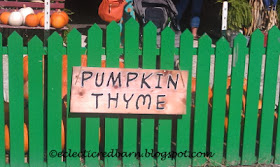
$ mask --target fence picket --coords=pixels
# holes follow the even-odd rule
[[[125,35],[124,52],[125,68],[138,68],[139,58],[139,54],[138,56],[139,50],[139,25],[134,19],[130,19],[125,25],[124,34]],[[123,137],[123,152],[131,153],[132,152],[137,152],[137,116],[133,115],[132,116],[126,115],[124,117],[124,121],[123,128],[124,126]],[[139,162],[136,157],[132,154],[134,156],[123,158],[123,166],[139,166]],[[130,37],[135,37],[133,38]]]
[[[230,49],[229,50],[229,45],[225,38],[221,38],[216,44],[215,63],[214,79],[213,90],[214,95],[213,96],[213,106],[212,110],[211,129],[211,139],[210,150],[212,154],[215,154],[215,156],[211,157],[211,164],[215,165],[222,164],[223,162],[224,135],[224,124],[225,120],[226,102],[226,92],[228,68],[229,53]]]
[[[28,43],[28,74],[29,102],[28,100],[29,108],[29,148],[30,146],[29,152],[29,156],[30,156],[29,160],[30,166],[38,167],[39,166],[43,166],[44,162],[44,145],[45,141],[44,136],[44,107],[43,100],[44,102],[43,95],[43,52],[44,52],[43,48],[43,44],[41,40],[36,36]]]
[[[0,127],[1,131],[0,136],[0,166],[5,166],[5,133],[5,119],[4,100],[1,100],[0,103],[0,111],[2,114],[0,116]],[[2,33],[0,33],[0,60],[2,60],[0,63],[0,99],[4,99],[3,93],[3,57],[2,40]]]
[[[263,106],[261,114],[261,120],[262,124],[261,125],[260,138],[259,155],[258,162],[261,163],[271,163],[272,161],[271,151],[272,147],[273,126],[274,118],[275,98],[276,94],[277,76],[278,72],[279,58],[280,51],[279,42],[280,35],[279,31],[277,27],[273,27],[269,32],[268,37],[268,42],[266,55],[265,70],[264,82],[263,97]]]
[[[174,42],[175,37],[175,33],[168,27],[161,32],[161,47],[160,64],[160,68],[166,70],[174,70],[174,52],[175,40]],[[167,153],[171,152],[171,142],[172,122],[172,117],[170,116],[159,116],[158,127],[158,152],[162,153],[165,152]],[[157,160],[157,164],[160,166],[173,166],[176,164],[175,163],[174,159],[168,158],[164,159],[164,157],[158,157]]]
[[[103,40],[102,34],[102,30],[97,26],[99,25],[95,24],[88,30],[88,58],[87,58],[89,67],[100,67],[101,65],[101,56],[103,52],[102,47],[102,38]],[[100,118],[98,117],[87,117],[86,120],[86,135],[85,148],[86,150],[90,150],[94,152],[98,152],[99,150],[99,136]],[[99,166],[99,162],[98,157],[94,158],[90,157],[85,157],[85,165],[90,167],[94,167]]]
[[[116,22],[112,22],[107,26],[106,35],[106,67],[113,67],[118,68],[119,66],[119,57],[121,53],[120,44],[120,29]],[[106,116],[105,119],[105,152],[109,152],[113,151],[114,152],[118,150],[119,148],[118,141],[119,143],[119,118],[116,116],[110,115],[112,116]],[[119,166],[120,162],[117,157],[105,157],[105,165],[108,166]]]
[[[81,34],[75,29],[74,29],[68,34],[67,43],[67,74],[67,89],[68,87],[67,96],[67,138],[66,136],[67,141],[67,145],[66,151],[70,150],[70,149],[74,152],[80,152],[81,150],[80,146],[81,144],[81,118],[77,117],[74,117],[69,114],[70,100],[70,92],[72,80],[72,67],[75,66],[80,66],[81,64]],[[70,157],[70,156],[66,158],[67,167],[68,166],[79,166],[81,162],[80,161],[80,157]]]
[[[187,29],[180,37],[180,48],[179,55],[180,53],[179,62],[179,70],[187,70],[188,72],[188,84],[187,89],[186,114],[181,117],[180,116],[177,120],[177,131],[176,152],[178,153],[188,151],[190,150],[190,134],[191,128],[190,130],[191,109],[191,92],[192,86],[191,82],[192,78],[192,68],[193,56],[192,52],[193,48],[193,37],[191,33]],[[176,157],[176,166],[187,166],[191,165],[191,158],[189,157]]]
[[[256,163],[256,158],[255,154],[257,130],[258,109],[261,75],[262,57],[264,53],[263,42],[264,36],[260,30],[256,30],[252,35],[251,40],[250,52],[249,56],[248,83],[246,107],[245,115],[245,119],[243,143],[242,161],[242,165],[250,165]]]
[[[152,22],[150,22],[144,27],[143,34],[143,69],[155,69],[156,67],[156,54],[157,50],[156,43],[157,36],[156,27]],[[151,153],[154,149],[154,118],[151,116],[145,116],[141,115],[141,147],[140,145],[141,149],[140,148],[141,153]],[[156,166],[155,161],[153,157],[151,156],[145,156],[140,158],[140,166]]]
[[[197,70],[196,89],[195,104],[194,127],[194,128],[193,151],[198,153],[199,152],[206,152],[207,129],[208,103],[208,96],[210,68],[210,59],[212,51],[211,44],[212,43],[210,38],[209,37],[205,35],[199,39],[198,53],[197,58]],[[206,162],[206,158],[202,156],[203,157],[194,157],[193,160],[193,165],[197,166],[201,166],[202,165]]]
[[[11,36],[8,39],[9,66],[9,118],[10,122],[9,126],[10,134],[10,166],[24,166],[24,110],[23,87],[23,41],[21,36],[17,32],[13,32]]]
[[[53,157],[48,153],[54,150],[58,152],[62,151],[61,144],[61,132],[62,110],[62,98],[61,100],[62,92],[62,60],[63,50],[62,39],[56,31],[48,39],[48,51],[47,64],[48,68],[47,83],[47,121],[47,152],[48,158],[47,160],[48,166],[64,166],[65,164],[61,162],[62,158],[57,156]]]
[[[231,83],[230,93],[229,114],[228,123],[228,127],[227,146],[226,161],[228,165],[236,165],[240,164],[239,148],[240,144],[240,139],[241,119],[242,105],[243,85],[244,79],[245,61],[245,57],[247,53],[246,40],[246,38],[242,35],[240,34],[235,38],[234,43],[234,47],[232,59]]]

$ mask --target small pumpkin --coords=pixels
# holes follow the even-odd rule
[[[64,150],[65,146],[65,130],[63,121],[61,121],[61,142],[62,150]]]
[[[7,25],[8,23],[9,17],[11,13],[9,12],[3,12],[0,17],[1,24],[2,23]]]
[[[41,18],[44,17],[44,12],[39,12],[35,15],[37,15],[39,22]]]
[[[66,23],[65,24],[67,25],[69,21],[69,17],[67,13],[63,11],[61,11],[61,14],[65,17],[65,21]]]
[[[39,25],[42,27],[44,27],[45,21],[45,17],[41,17],[41,19],[39,21]],[[51,20],[49,18],[50,23],[51,25]]]
[[[26,7],[25,3],[23,6],[24,7],[19,10],[19,11],[23,17],[23,24],[25,24],[25,20],[28,15],[30,14],[34,14],[34,10],[30,7]]]
[[[25,24],[30,27],[37,27],[39,24],[39,20],[36,14],[30,14],[28,15],[27,15],[25,20]]]
[[[23,17],[21,13],[17,11],[15,11],[11,13],[9,17],[8,23],[13,26],[18,26],[22,25],[23,21]]]
[[[67,21],[65,17],[60,10],[56,12],[54,12],[51,16],[51,25],[55,28],[62,28],[67,24],[66,21]]]

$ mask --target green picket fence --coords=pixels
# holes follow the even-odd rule
[[[277,122],[278,107],[275,111],[275,105],[278,68],[280,49],[280,31],[275,27],[269,31],[267,48],[263,47],[264,35],[258,30],[252,34],[249,48],[247,48],[247,41],[241,34],[236,37],[233,48],[229,48],[229,44],[223,37],[218,41],[215,48],[211,47],[212,41],[206,34],[199,39],[198,49],[193,47],[193,38],[189,30],[180,35],[180,45],[177,49],[174,44],[175,33],[168,27],[161,33],[161,47],[157,48],[157,33],[156,28],[152,23],[148,23],[143,30],[143,43],[140,48],[139,37],[139,24],[132,19],[126,23],[123,46],[120,47],[120,34],[118,25],[114,22],[109,25],[106,30],[106,46],[103,46],[103,32],[97,25],[93,25],[88,32],[87,48],[81,48],[81,34],[75,29],[70,32],[67,37],[67,47],[63,47],[63,39],[55,32],[48,38],[48,46],[44,48],[42,42],[37,36],[30,40],[27,47],[23,47],[22,37],[16,33],[9,36],[7,46],[0,47],[0,55],[8,54],[9,62],[9,108],[10,150],[5,152],[5,135],[4,131],[5,119],[4,114],[0,115],[0,166],[83,166],[186,166],[201,166],[206,164],[215,166],[228,165],[280,164],[280,126]],[[62,55],[66,54],[68,58],[68,83],[71,83],[72,66],[81,66],[81,55],[87,53],[87,67],[101,67],[101,55],[106,55],[106,67],[119,67],[119,56],[124,55],[125,68],[164,69],[171,70],[175,69],[174,55],[179,55],[179,69],[193,72],[193,58],[197,54],[196,83],[196,92],[194,97],[191,93],[192,81],[192,75],[189,75],[187,98],[187,114],[181,116],[139,115],[123,115],[69,114],[70,84],[68,84],[67,102],[68,106],[65,124],[66,132],[66,145],[63,151],[61,147],[61,122],[63,118],[62,87]],[[80,152],[84,150],[92,152],[110,152],[114,149],[121,152],[141,152],[144,156],[136,157],[77,157],[73,156],[53,157],[53,151]],[[28,80],[29,84],[28,115],[29,148],[28,152],[24,153],[24,134],[25,106],[23,94],[23,54],[28,54],[29,68]],[[215,55],[213,83],[213,108],[208,107],[208,94],[210,73],[211,55]],[[242,98],[246,55],[249,55],[245,116],[242,117]],[[262,108],[260,113],[258,108],[263,55],[266,55],[264,77],[264,85],[262,93]],[[226,109],[226,101],[228,69],[230,57],[231,59],[231,72],[230,103],[228,111]],[[146,151],[151,152],[152,149],[162,155],[158,157],[145,156]],[[196,152],[195,157],[182,157],[186,150]],[[0,77],[0,98],[3,98],[3,77]],[[179,155],[175,158],[168,157],[168,153],[173,151]],[[209,158],[202,155],[208,151],[215,155]],[[0,101],[0,111],[4,113],[4,102]],[[224,123],[228,114],[228,128],[226,132]],[[45,66],[42,55],[46,55]],[[195,103],[195,107],[190,106],[193,100]],[[99,130],[101,134],[101,139],[99,143]],[[0,74],[3,73],[1,62]],[[163,158],[166,152],[167,157]]]

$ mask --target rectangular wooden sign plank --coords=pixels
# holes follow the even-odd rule
[[[186,114],[186,98],[188,71],[168,70],[159,70],[137,69],[102,68],[92,67],[73,67],[70,109],[70,113],[104,113],[127,114],[160,114],[179,115]]]

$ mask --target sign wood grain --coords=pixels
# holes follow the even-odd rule
[[[188,71],[168,70],[130,69],[118,68],[107,68],[85,67],[73,67],[71,92],[70,109],[70,113],[98,113],[131,114],[160,114],[179,115],[186,114],[186,99]]]

